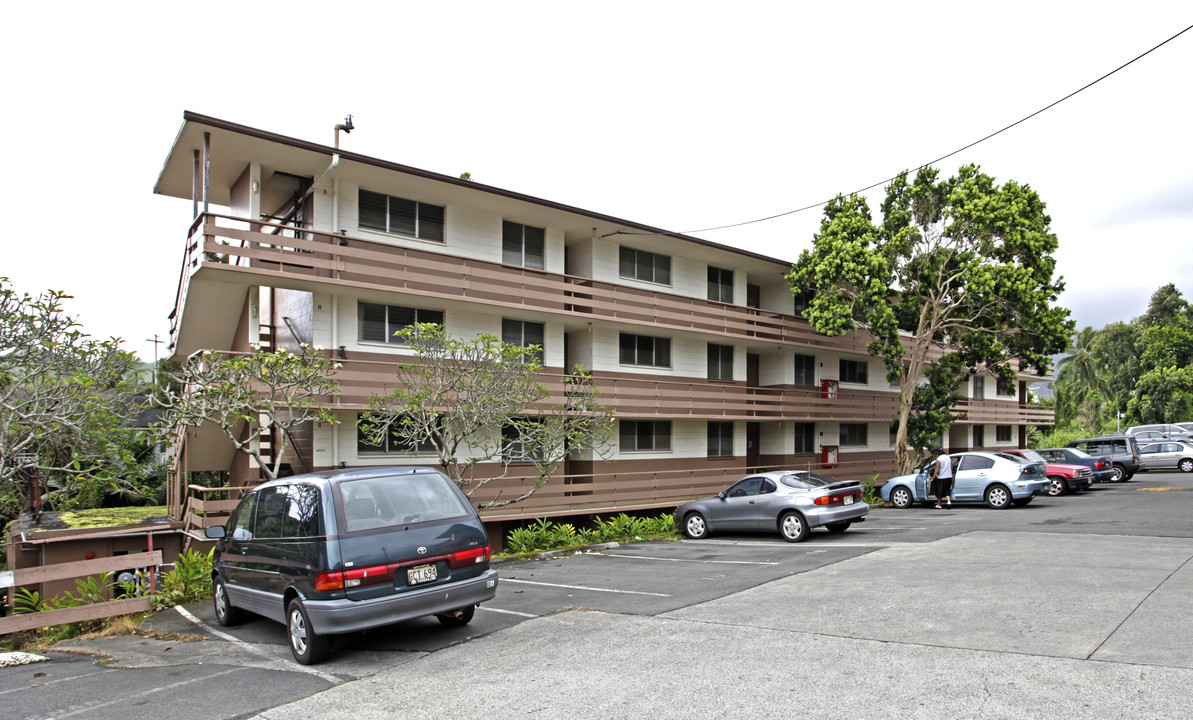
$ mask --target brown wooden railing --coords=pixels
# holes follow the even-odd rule
[[[162,550],[72,562],[11,571],[11,579],[5,579],[13,587],[19,587],[88,576],[128,569],[153,567],[155,574],[159,572],[163,559]],[[53,610],[22,614],[0,618],[0,634],[5,634],[58,625],[106,618],[153,610],[149,596],[140,596]]]

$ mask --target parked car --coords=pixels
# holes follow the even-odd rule
[[[1142,470],[1161,470],[1178,469],[1183,472],[1193,472],[1193,445],[1184,442],[1167,441],[1146,444],[1140,447],[1140,455]]]
[[[424,467],[385,467],[298,475],[264,483],[243,497],[224,525],[207,528],[206,536],[216,540],[212,579],[215,615],[221,626],[233,625],[247,610],[286,625],[290,648],[299,664],[313,664],[325,658],[330,646],[330,635],[355,632],[434,614],[445,627],[463,626],[471,620],[478,604],[494,597],[499,577],[490,567],[490,543],[479,516],[455,483],[438,470]]]
[[[1044,462],[1046,475],[1050,482],[1047,494],[1054,497],[1085,489],[1091,486],[1093,481],[1093,472],[1091,468],[1082,465],[1051,461],[1036,451],[1028,449],[1008,449],[1001,452],[1019,456],[1034,462]]]
[[[1148,425],[1133,426],[1128,428],[1126,434],[1135,438],[1141,444],[1147,441],[1170,439],[1188,441],[1193,439],[1193,432],[1177,424],[1152,424]]]
[[[833,533],[845,532],[853,522],[864,522],[870,507],[862,501],[863,491],[859,482],[841,481],[807,471],[785,470],[750,475],[714,496],[693,501],[680,506],[674,512],[675,524],[691,539],[701,539],[716,531],[777,531],[788,542],[802,542],[811,529],[823,526]]]
[[[1057,462],[1075,465],[1083,465],[1090,468],[1093,474],[1093,482],[1109,482],[1115,480],[1115,473],[1113,469],[1113,464],[1110,458],[1105,456],[1095,457],[1078,449],[1066,447],[1036,450],[1040,455],[1050,462]]]
[[[962,452],[950,455],[954,469],[953,500],[960,502],[985,502],[990,508],[1001,509],[1013,504],[1022,506],[1030,503],[1034,497],[1047,491],[1050,482],[1045,474],[1045,463],[1001,452]],[[882,499],[899,508],[907,508],[916,502],[928,502],[931,490],[927,474],[923,469],[916,469],[910,474],[891,478],[881,488]]]
[[[1079,449],[1093,456],[1107,456],[1111,459],[1115,482],[1127,482],[1140,468],[1139,448],[1135,438],[1128,436],[1106,436],[1077,440],[1067,443],[1067,447]]]
[[[1180,423],[1174,423],[1179,427],[1180,427],[1189,432],[1193,433],[1193,422],[1182,422]]]

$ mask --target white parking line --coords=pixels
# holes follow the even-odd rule
[[[246,651],[266,659],[275,664],[284,665],[287,671],[301,671],[319,677],[335,685],[341,684],[342,680],[332,675],[300,665],[291,665],[231,635],[218,630],[208,625],[181,606],[175,605],[175,610],[186,619],[210,633],[224,640],[237,645]]]
[[[600,556],[659,561],[682,562],[710,564],[729,564],[752,565],[765,565],[772,566],[780,564],[776,562],[753,561],[710,560],[670,558],[647,556],[643,556],[615,553],[602,552],[594,555]]]
[[[116,671],[114,668],[105,670],[52,680],[48,680],[37,684],[37,686],[45,686],[92,676]],[[29,686],[22,686],[12,689],[0,691],[0,695],[16,692],[28,690]]]
[[[181,681],[167,685],[161,686],[129,696],[123,696],[115,700],[90,706],[68,713],[53,716],[52,720],[59,718],[66,718],[119,704],[126,705],[138,698],[173,689],[196,682],[207,681],[225,675],[241,671],[241,668],[233,668],[213,674]]]
[[[502,609],[493,608],[482,605],[478,609],[490,612],[514,615],[529,618],[536,618],[540,616],[528,613]],[[505,579],[502,579],[502,582],[509,582]]]
[[[501,582],[508,583],[524,584],[569,589],[622,594],[642,595],[660,597],[672,597],[671,595],[659,593],[610,589],[549,583],[522,580],[502,578]]]

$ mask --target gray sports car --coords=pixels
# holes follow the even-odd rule
[[[686,503],[674,510],[675,523],[687,537],[694,539],[704,538],[714,531],[778,531],[788,542],[799,542],[805,539],[811,528],[825,526],[832,533],[844,532],[853,522],[863,522],[870,508],[863,500],[862,486],[856,481],[839,481],[807,471],[787,470],[753,474],[739,481],[718,495]]]

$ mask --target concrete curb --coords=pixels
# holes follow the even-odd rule
[[[498,565],[521,560],[532,559],[543,560],[562,556],[571,555],[597,550],[616,549],[621,547],[621,544],[617,542],[610,542],[570,547],[555,550],[540,552],[528,558],[496,558],[491,560],[490,565]]]

